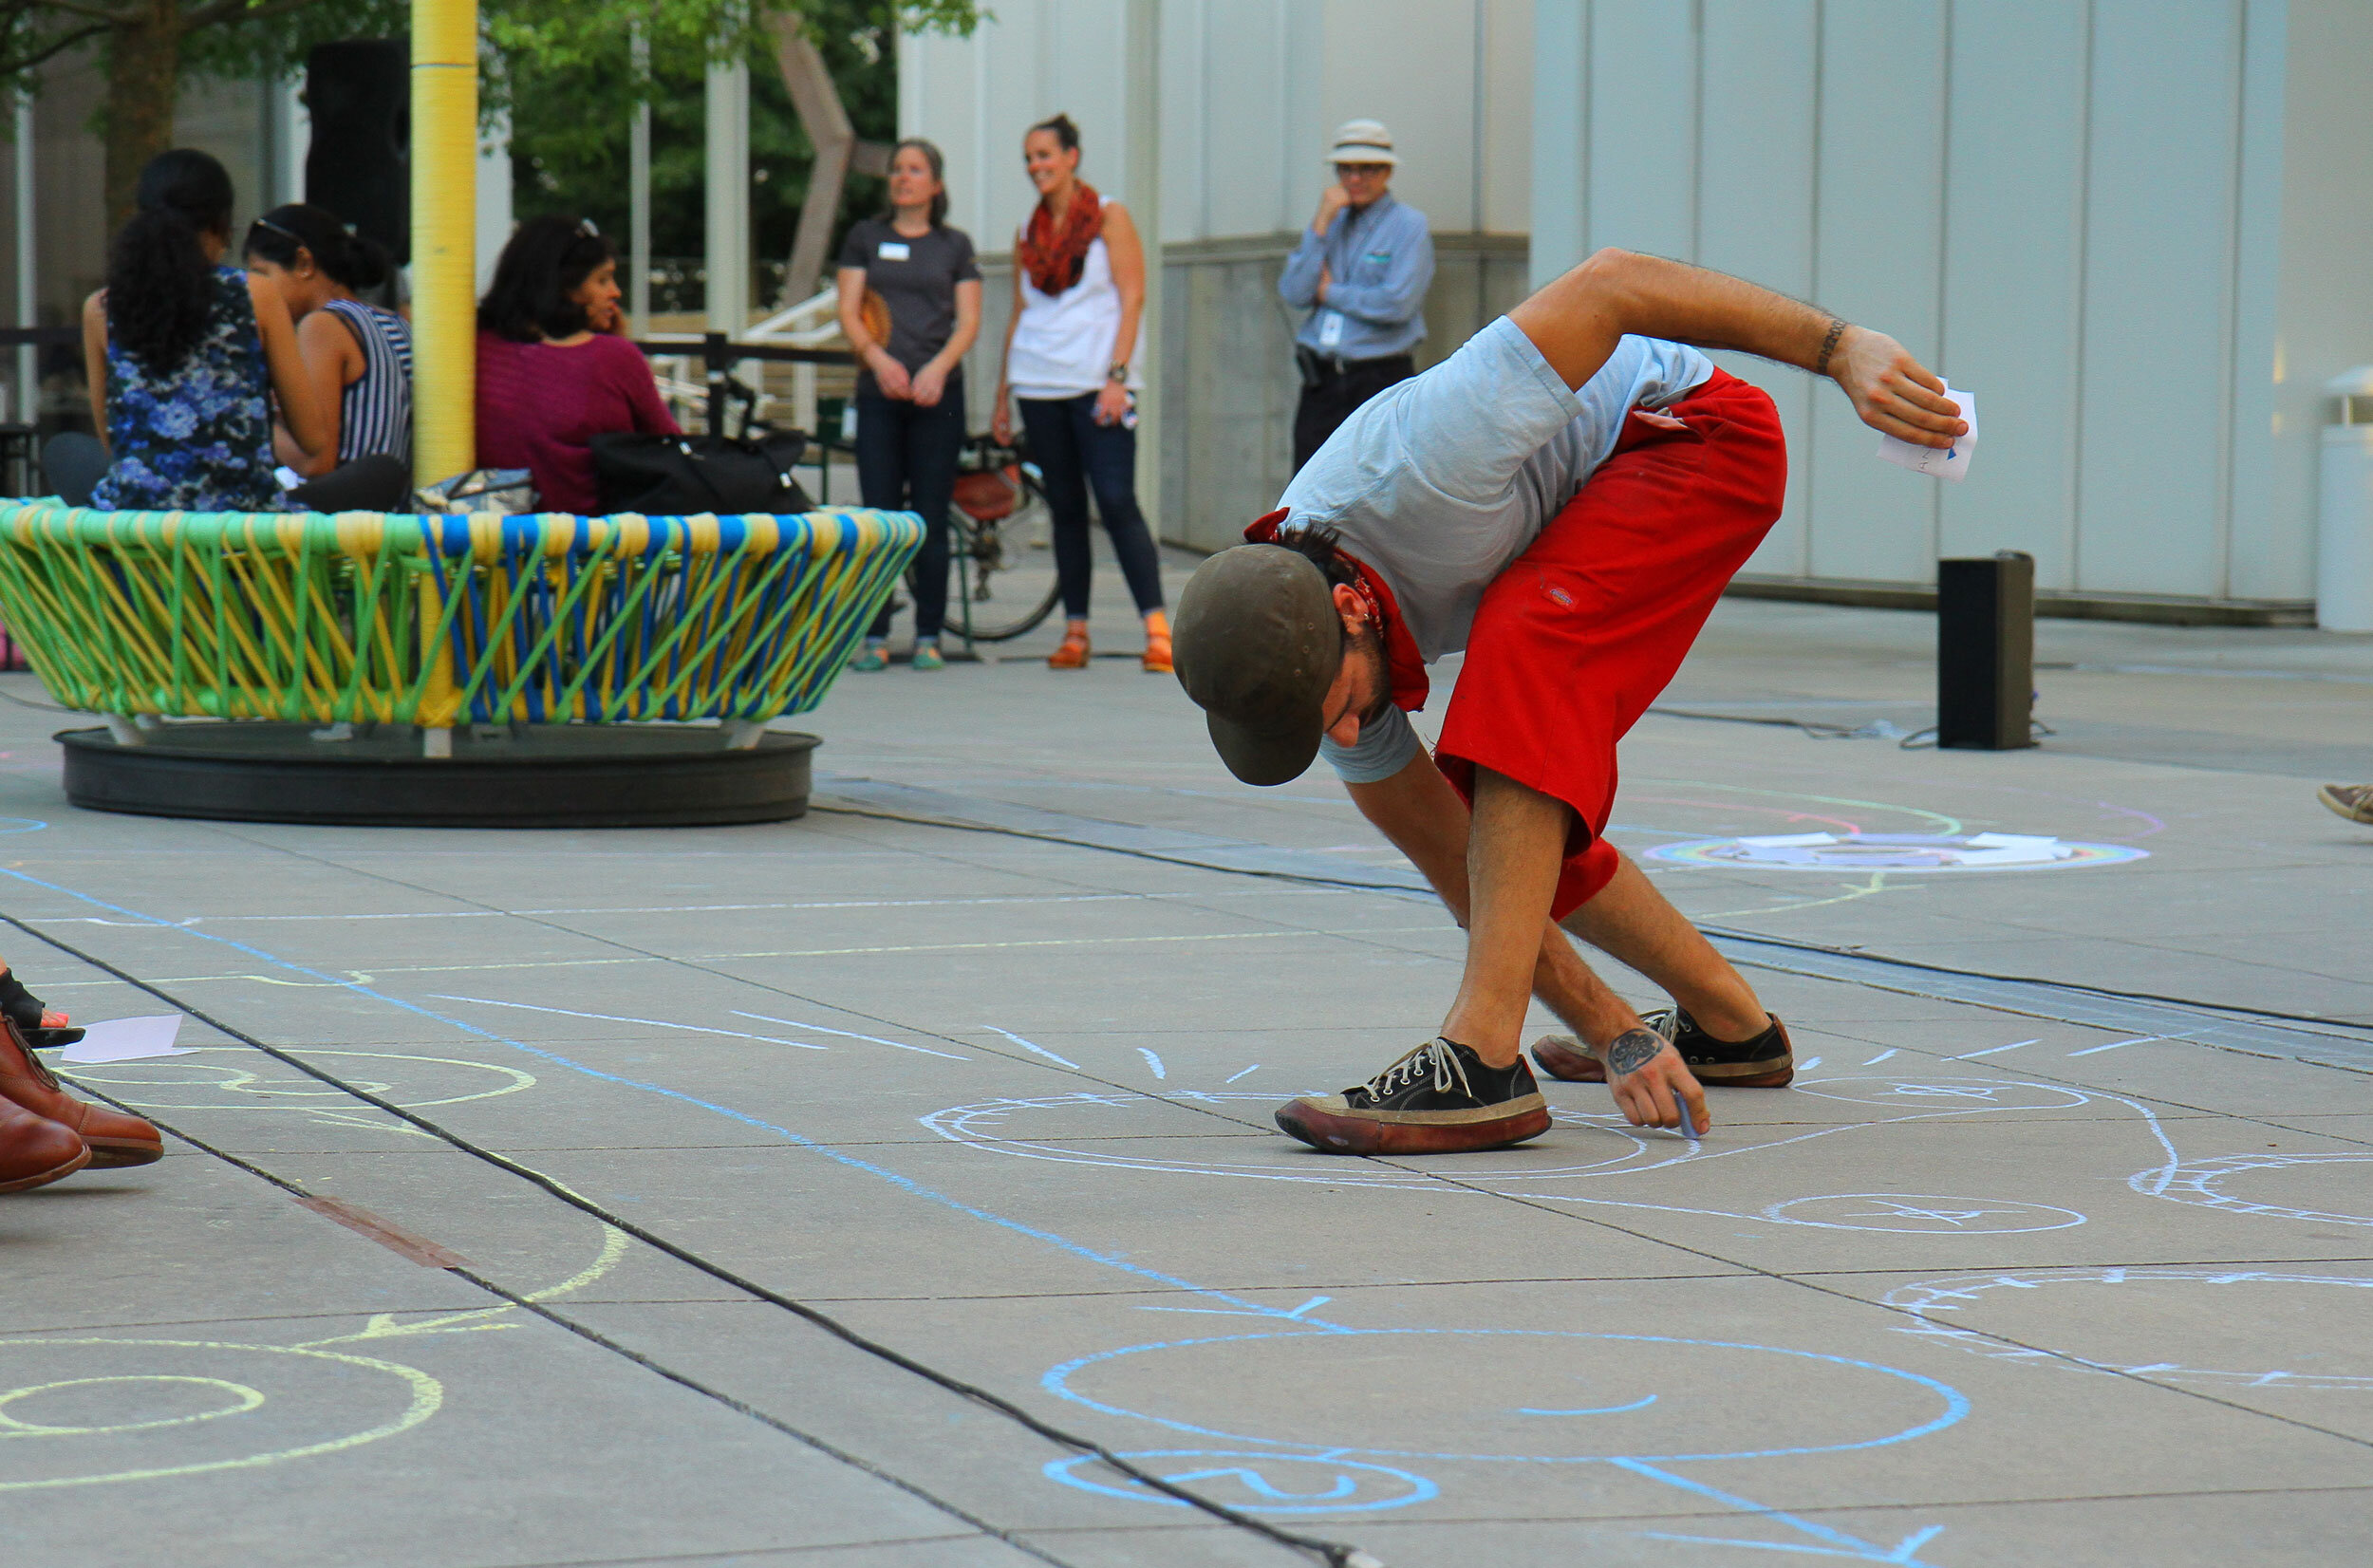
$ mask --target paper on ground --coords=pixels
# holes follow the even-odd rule
[[[1886,460],[1915,472],[1958,481],[1966,478],[1972,451],[1979,433],[1973,395],[1948,385],[1944,396],[1959,406],[1961,419],[1969,424],[1968,433],[1956,439],[1952,448],[1940,449],[1918,445],[1882,433],[1878,455]]]
[[[84,1038],[63,1049],[63,1059],[68,1063],[96,1064],[195,1053],[196,1048],[178,1047],[175,1042],[182,1017],[181,1014],[109,1020],[88,1025]]]

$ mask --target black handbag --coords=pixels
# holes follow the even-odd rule
[[[600,504],[607,513],[635,513],[652,515],[792,513],[813,510],[813,504],[791,472],[804,452],[807,438],[799,432],[779,432],[753,440],[719,436],[678,436],[618,433],[593,436],[590,442]]]

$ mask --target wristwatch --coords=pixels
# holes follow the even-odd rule
[[[1108,366],[1107,381],[1117,383],[1125,383],[1129,376],[1130,366],[1126,362],[1116,362]]]

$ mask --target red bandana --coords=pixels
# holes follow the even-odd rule
[[[1392,701],[1407,712],[1422,711],[1429,694],[1429,681],[1422,656],[1406,628],[1390,587],[1365,563],[1344,551],[1345,556],[1357,569],[1363,585],[1377,607],[1387,660]],[[1275,543],[1288,512],[1284,508],[1265,515],[1246,527],[1244,534],[1247,543]]]

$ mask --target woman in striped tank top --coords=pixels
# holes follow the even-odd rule
[[[332,443],[310,460],[281,429],[274,432],[280,461],[303,476],[318,477],[365,458],[391,459],[409,475],[411,435],[411,342],[408,325],[394,312],[358,300],[357,292],[383,285],[391,271],[387,254],[373,242],[348,233],[333,215],[320,208],[293,203],[274,209],[253,222],[244,242],[247,271],[276,287],[296,318],[299,345],[319,403],[332,415]]]

